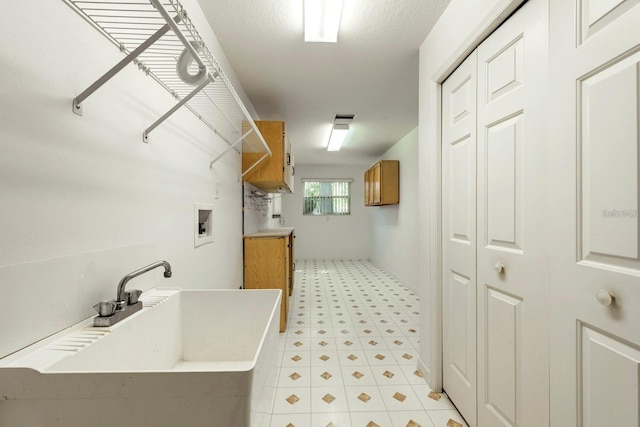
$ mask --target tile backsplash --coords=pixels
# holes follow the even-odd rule
[[[249,234],[254,233],[269,227],[269,221],[272,201],[271,196],[267,194],[250,184],[245,183],[243,187],[244,205],[244,234]],[[261,196],[262,194],[266,194],[267,198]]]

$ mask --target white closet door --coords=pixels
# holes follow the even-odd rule
[[[551,424],[558,427],[640,426],[640,241],[638,217],[639,179],[640,83],[640,5],[638,0],[551,0],[551,89],[554,97],[550,112],[552,137],[549,192],[552,198],[551,234]]]
[[[478,354],[478,427],[514,426],[539,427],[549,425],[548,310],[548,291],[545,254],[547,247],[544,231],[549,220],[545,200],[546,139],[548,71],[547,6],[544,1],[529,1],[478,47],[478,126],[477,130],[478,170],[478,256],[477,260]]]
[[[443,384],[444,388],[460,412],[471,426],[476,426],[476,75],[476,56],[475,51],[442,85],[442,204],[443,279]]]

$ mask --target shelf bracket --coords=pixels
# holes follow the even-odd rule
[[[261,133],[258,130],[254,121],[252,119],[250,123],[252,130],[256,133],[265,150],[265,154],[261,157],[242,173],[241,177],[243,177],[249,172],[255,168],[258,164],[268,157],[272,156],[272,152]]]
[[[270,148],[259,131],[257,129],[254,122],[251,122],[251,128],[225,150],[214,159],[210,163],[210,169],[212,169],[214,164],[237,145],[253,132],[257,135],[260,141],[265,149],[265,154],[255,162],[246,170],[242,173],[241,177],[243,177],[265,159],[270,156],[272,156],[272,152]]]
[[[163,122],[176,111],[185,104],[199,92],[205,88],[212,80],[209,80],[210,76],[207,79],[186,96],[183,98],[174,106],[162,116],[146,129],[143,133],[143,142],[148,143],[148,134],[152,131]]]
[[[253,129],[250,129],[220,154],[213,160],[210,163],[210,169],[212,169],[213,165],[214,164],[226,154],[230,151],[235,148],[235,146],[244,140],[248,135],[254,131]]]
[[[151,132],[180,108],[184,106],[230,147],[211,162],[211,167],[232,149],[240,153],[248,146],[247,136],[252,135],[251,131],[245,133],[245,122],[249,124],[257,139],[251,143],[251,150],[258,156],[265,155],[248,169],[245,174],[272,153],[250,114],[220,65],[205,44],[186,11],[178,0],[148,0],[131,3],[123,3],[113,0],[86,1],[82,0],[62,0],[122,51],[125,57],[80,94],[73,99],[72,109],[75,114],[82,115],[83,102],[130,63],[135,64],[171,94],[178,103],[171,108],[143,132],[143,141],[146,143]],[[182,58],[182,72],[188,55],[188,68],[192,69],[197,65],[199,76],[202,72],[206,78],[194,90],[194,82],[201,79],[191,79],[178,72],[177,78],[167,71],[176,66],[177,58]],[[108,25],[114,18],[118,23],[122,17],[128,18],[123,22],[125,29],[132,29],[136,38],[126,37],[128,33],[119,31],[113,33],[114,27]],[[209,116],[210,107],[215,108]],[[135,44],[144,39],[140,45]]]
[[[243,177],[253,169],[261,162],[269,156],[271,156],[271,152],[270,151],[266,153],[259,159],[246,170],[242,173],[241,177]]]
[[[82,102],[94,93],[98,89],[118,73],[127,65],[132,62],[142,53],[154,43],[168,32],[171,27],[169,24],[165,24],[149,38],[141,44],[134,50],[128,54],[112,68],[76,97],[73,100],[72,111],[76,114],[82,116]],[[171,21],[177,23],[179,23],[181,19],[180,15],[176,15]]]

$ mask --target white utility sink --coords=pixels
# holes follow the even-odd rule
[[[178,426],[182,427],[227,426],[261,426],[268,425],[277,379],[278,348],[277,343],[281,294],[279,290],[202,290],[152,289],[141,296],[145,308],[111,327],[94,327],[89,319],[5,358],[0,360],[0,425],[9,427],[18,426]]]

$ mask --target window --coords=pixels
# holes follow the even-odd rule
[[[303,215],[350,215],[350,187],[351,179],[303,179],[304,187],[304,198]]]

